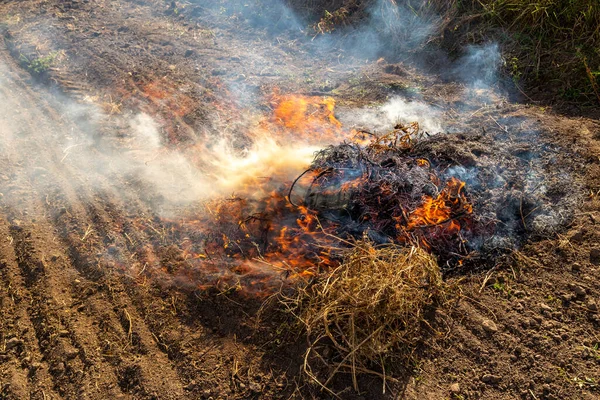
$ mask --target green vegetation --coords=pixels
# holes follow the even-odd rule
[[[499,282],[495,282],[492,287],[493,287],[494,290],[501,292],[505,292],[506,290],[506,289],[504,284]]]
[[[52,52],[48,54],[48,55],[31,60],[25,56],[21,54],[21,62],[30,73],[34,75],[38,76],[48,71],[55,61],[58,56],[58,52]]]
[[[509,60],[510,73],[518,80],[523,78],[531,85],[542,84],[551,86],[542,90],[549,90],[567,100],[585,101],[600,100],[600,93],[597,80],[600,73],[600,2],[596,0],[478,0],[479,4],[487,20],[492,23],[492,28],[498,25],[510,33],[499,40],[504,43],[505,59]]]
[[[397,28],[384,37],[389,43],[389,47],[396,53],[397,43],[409,33],[424,23],[433,25],[428,42],[440,44],[452,53],[460,52],[460,48],[466,44],[494,41],[500,43],[506,63],[506,73],[511,76],[514,82],[526,92],[535,88],[546,100],[575,102],[582,104],[600,103],[600,0],[427,0],[420,1],[390,0],[379,3],[374,0],[359,2],[344,0],[338,9],[327,8],[333,2],[321,0],[312,9],[313,14],[321,13],[312,30],[317,34],[325,34],[347,25],[360,25],[366,15],[365,10],[374,5],[381,8],[382,15],[391,15],[397,12],[396,5],[407,4],[417,18],[413,21],[402,13],[401,18],[408,18],[408,23]],[[288,0],[292,4],[306,3],[293,0]]]

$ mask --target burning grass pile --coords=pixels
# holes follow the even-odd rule
[[[471,237],[482,228],[473,217],[473,205],[465,183],[453,176],[444,176],[436,166],[425,157],[416,155],[411,152],[415,144],[424,139],[417,123],[408,126],[398,125],[389,133],[379,136],[363,131],[370,139],[360,139],[325,148],[317,154],[309,171],[293,186],[289,196],[290,201],[305,205],[309,209],[318,214],[325,229],[345,239],[360,238],[365,234],[376,243],[392,243],[423,247],[436,255],[442,263],[455,263],[471,251],[466,245]]]
[[[293,174],[282,174],[266,179],[262,176],[249,179],[229,198],[216,198],[190,210],[190,217],[171,223],[171,232],[184,249],[184,260],[167,271],[179,279],[192,282],[200,289],[213,287],[266,297],[283,288],[294,287],[328,274],[342,263],[349,244],[365,238],[378,245],[418,247],[435,257],[443,274],[451,274],[491,267],[497,257],[517,249],[530,238],[543,238],[555,234],[570,221],[577,202],[569,172],[556,168],[557,158],[562,156],[559,148],[542,143],[536,130],[525,125],[516,136],[504,129],[497,132],[473,131],[432,134],[422,131],[418,123],[398,124],[388,131],[370,132],[364,129],[344,129],[334,114],[334,99],[275,93],[272,102],[274,117],[260,121],[257,136],[274,131],[281,140],[294,142],[293,137],[309,138],[308,143],[334,143],[315,153],[312,163],[306,158],[303,162],[308,168],[293,180]],[[507,117],[496,121],[497,125],[520,122]],[[301,140],[297,149],[315,151]],[[295,145],[284,154],[296,151]]]
[[[321,276],[306,287],[299,289],[295,297],[284,297],[282,303],[296,315],[306,332],[309,344],[305,357],[304,372],[328,392],[332,379],[339,373],[351,373],[354,388],[358,390],[357,374],[370,373],[383,378],[384,390],[390,366],[407,361],[417,345],[427,333],[427,311],[447,297],[448,285],[444,283],[436,259],[421,248],[390,245],[375,246],[371,241],[362,240],[354,243],[339,267]]]

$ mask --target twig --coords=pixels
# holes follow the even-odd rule
[[[311,345],[307,350],[305,354],[303,369],[306,374],[314,381],[324,390],[336,398],[341,400],[341,397],[323,384],[320,381],[310,370],[310,368],[308,364],[308,358],[310,354],[312,351],[313,346]]]
[[[330,375],[330,376],[324,385],[326,386],[331,380],[339,370],[343,364],[347,361],[349,357],[354,356],[354,355],[359,348],[360,348],[366,343],[374,336],[380,332],[380,331],[386,326],[382,325],[365,338],[362,342],[353,348],[344,358]]]
[[[292,197],[292,192],[297,182],[307,173],[312,171],[312,168],[310,168],[306,170],[294,180],[290,187],[287,198],[290,203],[291,204],[296,207],[298,207],[292,200],[291,195]]]
[[[600,102],[600,93],[597,82],[587,62],[587,61],[586,57],[583,57],[583,62],[586,70],[586,74],[587,74],[591,84],[594,92],[599,102]]]
[[[452,217],[440,222],[432,224],[415,226],[411,229],[421,229],[433,227],[437,226],[442,225],[455,220],[471,214],[470,212],[462,212]]]
[[[93,233],[93,229],[91,229],[92,224],[89,224],[87,229],[86,230],[84,234],[80,240],[83,242],[92,231]]]
[[[132,246],[135,246],[135,243],[126,232],[124,234],[129,241]]]
[[[175,303],[175,297],[173,296],[171,296],[171,303],[173,307],[174,312],[173,313],[174,316],[178,315],[177,314],[177,309]]]
[[[64,163],[63,162],[70,153],[69,154],[69,150],[73,148],[82,145],[80,144],[76,144],[69,146],[62,151],[65,153],[63,157],[60,161],[60,163]]]
[[[481,293],[485,287],[487,283],[491,277],[494,271],[496,270],[497,266],[498,265],[494,265],[494,267],[488,271],[488,272],[485,277],[481,287],[479,291],[479,293]]]
[[[470,114],[469,118],[471,118],[480,111],[488,107],[487,104],[483,106],[471,114]]]
[[[124,313],[127,318],[129,323],[128,330],[128,340],[131,345],[132,343],[132,321],[131,317],[126,308],[124,309]]]
[[[145,263],[144,264],[142,269],[139,273],[138,271],[138,276],[142,274],[145,270],[148,264],[147,262]]]
[[[503,126],[499,124],[497,120],[491,116],[488,117],[491,118],[496,124],[501,129],[508,134],[509,134],[509,133],[506,127],[503,127]]]
[[[525,231],[528,231],[527,225],[525,221],[525,218],[523,214],[523,196],[521,196],[520,201],[520,214],[521,218]]]

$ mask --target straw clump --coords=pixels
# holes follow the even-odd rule
[[[439,267],[434,257],[423,250],[415,247],[405,248],[389,245],[376,247],[369,241],[360,241],[353,246],[339,267],[302,290],[294,303],[298,308],[296,314],[305,326],[310,344],[305,357],[304,371],[326,389],[333,377],[340,372],[349,372],[352,376],[354,386],[358,391],[357,373],[372,373],[383,378],[385,392],[386,367],[393,361],[406,361],[423,335],[427,308],[434,305],[444,297],[446,286],[442,279]],[[328,377],[323,381],[322,372],[317,370],[320,365],[327,371]]]

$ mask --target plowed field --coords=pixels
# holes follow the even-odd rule
[[[469,109],[461,123],[466,130],[509,133],[518,132],[519,123],[501,122],[503,118],[535,124],[541,142],[557,146],[556,166],[565,170],[580,198],[573,223],[550,237],[531,240],[514,258],[512,265],[450,276],[463,288],[460,300],[435,314],[432,337],[417,351],[419,363],[400,367],[397,379],[383,395],[379,379],[361,377],[362,393],[353,393],[350,380],[341,376],[335,384],[341,398],[379,398],[594,399],[600,396],[600,126],[596,119],[565,117],[548,108],[499,101],[489,105],[458,98],[458,85],[376,61],[336,63],[342,53],[315,54],[303,40],[284,35],[277,38],[234,17],[216,18],[219,10],[185,2],[180,13],[163,1],[31,0],[0,2],[1,31],[5,39],[0,46],[0,399],[165,399],[330,398],[301,375],[305,339],[281,333],[278,318],[256,318],[263,297],[225,293],[179,273],[187,262],[186,241],[193,240],[193,230],[180,222],[179,200],[187,202],[211,188],[194,185],[194,175],[183,174],[171,157],[160,158],[174,150],[189,157],[193,145],[211,135],[241,132],[246,119],[237,109],[254,115],[269,107],[246,100],[245,94],[279,91],[334,96],[345,111],[380,101],[399,88],[422,87],[424,101]],[[145,121],[142,113],[157,122],[163,150],[156,152],[151,138],[130,133]],[[149,176],[143,171],[157,159],[163,173]]]

